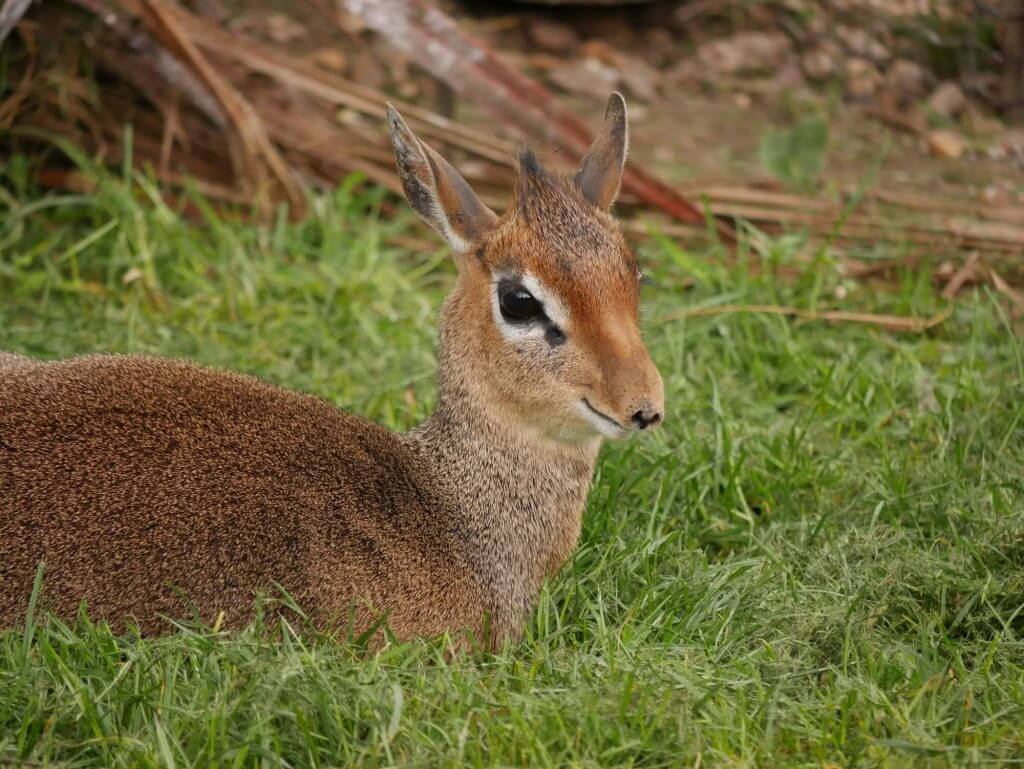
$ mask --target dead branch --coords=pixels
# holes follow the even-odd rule
[[[948,308],[935,316],[928,318],[852,312],[846,311],[811,311],[793,307],[772,305],[717,305],[719,306],[689,308],[663,317],[661,322],[668,322],[687,318],[746,313],[779,315],[798,318],[802,320],[841,323],[845,322],[872,325],[898,332],[921,333],[938,325],[948,318],[952,312],[952,308]]]
[[[214,124],[222,128],[227,126],[228,119],[215,98],[201,81],[194,76],[187,66],[157,43],[145,30],[133,29],[122,13],[117,12],[103,0],[71,0],[77,5],[98,17],[126,48],[116,52],[101,50],[96,52],[111,62],[118,61],[117,73],[137,86],[140,94],[149,99],[163,91],[167,85],[184,94],[193,105]],[[150,80],[144,83],[141,78],[150,75]]]
[[[467,35],[451,17],[423,0],[343,0],[347,10],[365,21],[369,27],[383,36],[399,50],[458,92],[482,104],[498,117],[529,132],[539,132],[553,140],[574,159],[580,161],[594,138],[581,119],[560,105],[555,96],[537,82],[506,65],[483,43]],[[634,164],[627,166],[622,179],[623,189],[634,194],[644,203],[659,209],[680,222],[698,224],[705,222],[704,214],[680,194]],[[735,235],[725,224],[719,226],[721,237],[732,243]]]
[[[969,256],[962,266],[952,275],[942,292],[943,299],[952,300],[957,295],[964,284],[975,277],[980,257],[978,252],[974,250]]]
[[[27,11],[33,0],[6,0],[0,10],[0,43],[1,45],[7,36],[15,27]]]
[[[995,269],[989,267],[987,271],[989,278],[996,289],[1008,298],[1011,304],[1011,317],[1016,318],[1021,317],[1024,313],[1024,294],[1010,286]]]
[[[444,141],[495,162],[510,165],[518,145],[500,139],[491,134],[452,121],[429,110],[387,95],[377,90],[322,71],[294,57],[240,34],[228,32],[184,10],[178,10],[177,15],[196,43],[206,51],[237,62],[274,80],[332,104],[346,107],[380,120],[390,100],[417,131],[436,141]]]
[[[5,129],[10,127],[15,117],[30,94],[37,63],[35,36],[23,27],[20,31],[29,54],[29,61],[20,80],[9,97],[0,104],[0,129]],[[7,33],[0,29],[0,44]]]
[[[260,160],[265,164],[282,188],[293,209],[298,213],[304,208],[304,197],[300,183],[268,137],[260,120],[250,105],[233,86],[220,76],[190,39],[177,17],[172,4],[158,0],[141,0],[141,16],[152,32],[180,58],[191,66],[204,84],[214,95],[229,118],[241,141],[243,150],[243,163],[252,169],[258,188],[261,184]]]
[[[111,14],[108,0],[71,0],[100,18],[116,43],[98,48],[95,60],[116,82],[103,90],[98,109],[84,78],[74,80],[76,99],[60,104],[45,93],[34,100],[25,77],[0,109],[0,126],[30,112],[34,124],[67,135],[108,163],[122,162],[124,124],[134,125],[133,165],[153,169],[160,182],[178,190],[184,175],[197,176],[215,203],[252,205],[251,189],[264,180],[294,203],[302,197],[301,184],[332,186],[349,173],[360,172],[372,182],[398,192],[390,147],[378,125],[388,97],[383,92],[332,73],[269,44],[238,34],[169,0],[117,0],[119,11]],[[909,256],[878,262],[841,257],[841,274],[862,279],[905,268],[933,255],[967,248],[983,257],[959,277],[941,273],[952,296],[966,280],[984,281],[1009,297],[1000,285],[1020,278],[1019,257],[1024,251],[1024,207],[932,198],[922,193],[875,189],[825,199],[764,188],[755,181],[739,187],[717,178],[673,191],[634,167],[628,170],[619,209],[626,232],[646,234],[650,225],[631,216],[640,206],[668,212],[676,220],[656,226],[667,236],[689,239],[707,236],[705,218],[690,201],[702,200],[715,217],[750,222],[769,234],[795,227],[809,232],[811,244],[901,243],[915,246]],[[413,58],[521,130],[555,139],[572,159],[589,146],[590,131],[547,90],[510,67],[425,0],[383,0],[372,7],[361,0],[346,0],[367,22]],[[491,132],[458,124],[423,107],[393,99],[418,132],[434,142],[467,152],[458,164],[489,206],[502,210],[518,144]],[[231,186],[239,177],[249,182],[250,192],[235,192]],[[792,276],[804,268],[797,262],[777,269]],[[33,25],[27,21],[21,28],[29,45]],[[980,268],[998,262],[1001,273]],[[149,103],[140,107],[139,94]]]

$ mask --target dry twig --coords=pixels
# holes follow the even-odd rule
[[[424,0],[378,0],[370,4],[362,0],[345,0],[345,7],[392,43],[400,52],[412,59],[457,91],[487,107],[493,114],[527,131],[539,131],[553,139],[574,159],[579,160],[590,146],[593,137],[586,125],[574,114],[565,109],[551,93],[537,82],[505,64],[483,43],[467,35],[451,17]],[[622,187],[644,203],[662,211],[680,222],[700,225],[705,219],[704,214],[676,191],[646,172],[643,168],[633,164],[623,172]],[[718,232],[729,242],[735,242],[731,228],[720,223]]]
[[[975,277],[977,267],[980,257],[979,252],[973,251],[964,263],[950,278],[942,292],[943,299],[952,300],[957,295],[964,284]]]
[[[662,317],[661,322],[667,322],[694,317],[703,317],[745,313],[778,315],[798,318],[803,320],[839,323],[845,322],[872,325],[895,331],[914,333],[921,333],[938,325],[948,318],[952,312],[952,308],[948,308],[932,318],[925,318],[841,311],[811,311],[793,307],[774,305],[758,305],[722,305],[690,308]]]
[[[183,60],[191,66],[207,88],[213,93],[231,121],[243,145],[243,163],[258,167],[258,159],[262,159],[278,182],[296,212],[300,212],[304,206],[304,198],[300,183],[268,137],[262,123],[250,105],[238,91],[214,69],[188,36],[177,17],[172,5],[158,0],[142,0],[140,6],[141,16],[157,37],[162,40]],[[261,184],[258,169],[255,174],[257,185]]]

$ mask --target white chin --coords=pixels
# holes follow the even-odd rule
[[[611,439],[616,439],[624,437],[627,433],[627,431],[610,420],[596,413],[581,399],[576,405],[578,412],[591,427],[602,436]]]

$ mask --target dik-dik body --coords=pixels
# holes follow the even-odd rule
[[[90,356],[48,363],[0,353],[0,627],[22,623],[38,564],[44,562],[44,607],[71,617],[84,599],[91,616],[122,628],[136,623],[146,632],[168,629],[167,618],[198,616],[234,627],[250,619],[256,595],[284,589],[322,627],[363,631],[382,617],[399,638],[471,633],[493,645],[518,636],[544,579],[556,572],[576,546],[584,507],[602,437],[617,438],[659,423],[663,412],[662,381],[642,342],[638,326],[639,265],[607,211],[618,191],[627,146],[626,104],[613,94],[602,130],[574,178],[555,178],[530,154],[522,155],[512,204],[500,218],[487,208],[449,164],[414,136],[394,110],[387,115],[399,170],[408,201],[451,245],[459,276],[441,314],[439,399],[430,419],[407,434],[396,434],[311,396],[281,389],[256,379],[180,361],[130,356]]]

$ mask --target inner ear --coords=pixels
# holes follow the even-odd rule
[[[597,207],[606,210],[613,204],[619,192],[628,146],[628,122],[626,106],[623,96],[616,92],[609,99],[603,125],[574,178],[576,184],[583,196]]]
[[[442,157],[423,144],[435,182],[436,201],[452,232],[468,242],[478,239],[488,232],[495,224],[497,217],[478,197],[464,178]]]

